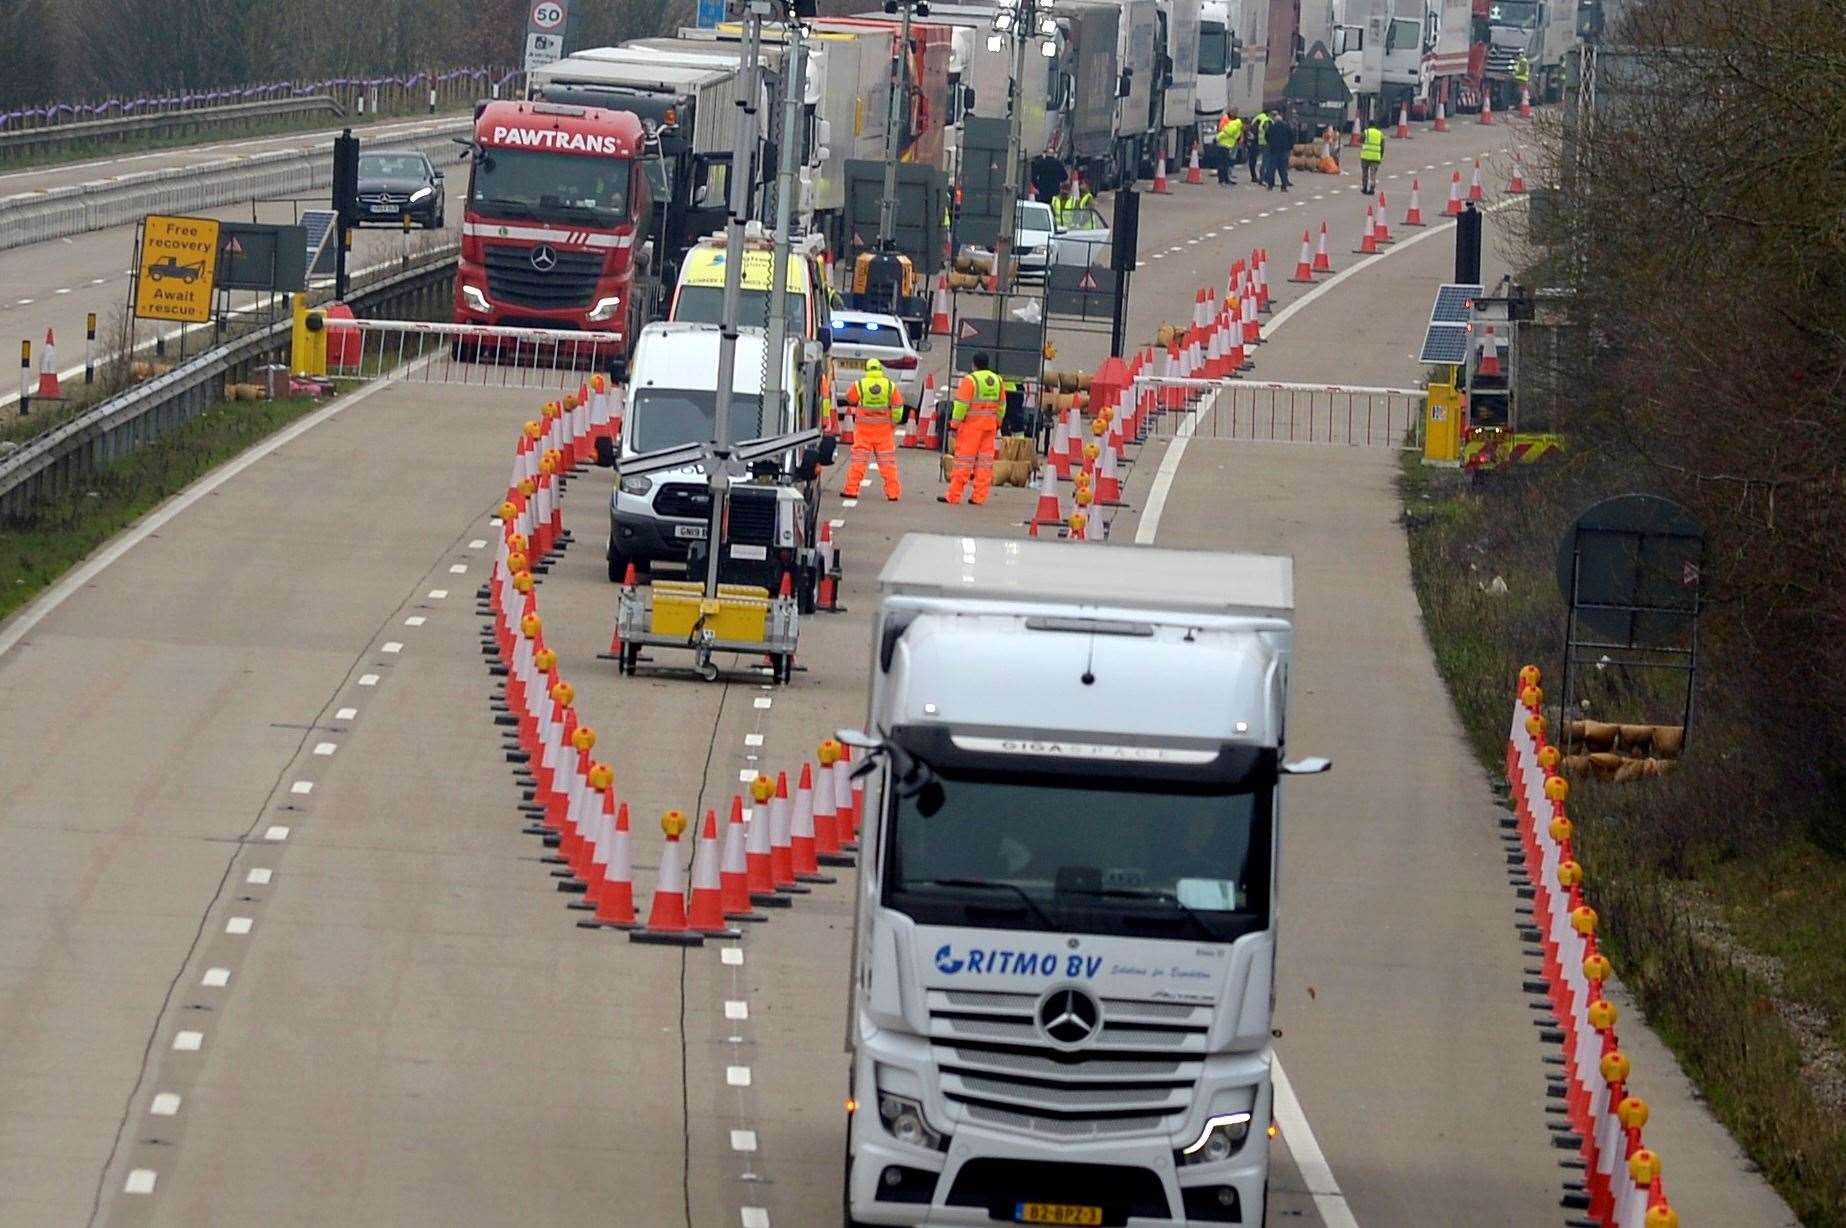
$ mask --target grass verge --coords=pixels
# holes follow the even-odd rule
[[[1574,783],[1572,813],[1594,903],[1619,973],[1716,1113],[1795,1211],[1812,1228],[1846,1227],[1846,1110],[1825,1061],[1846,1035],[1846,864],[1801,836],[1779,815],[1776,767],[1755,754],[1746,716],[1728,707],[1720,683],[1702,689],[1692,752],[1666,777],[1640,784]],[[1502,769],[1512,681],[1520,665],[1535,661],[1555,679],[1561,648],[1564,609],[1555,578],[1556,543],[1576,511],[1613,486],[1596,461],[1575,459],[1487,477],[1480,486],[1406,456],[1400,482],[1413,576],[1430,642],[1474,751],[1491,773]],[[1637,709],[1662,700],[1651,681],[1601,680],[1609,703],[1631,705],[1623,719],[1644,719]]]
[[[84,490],[44,504],[29,522],[0,527],[0,618],[21,607],[121,530],[216,466],[325,403],[308,397],[264,402],[217,402],[194,419],[129,457],[92,475]]]

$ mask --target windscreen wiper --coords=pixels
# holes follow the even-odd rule
[[[1003,881],[974,878],[927,879],[924,885],[957,889],[982,889],[1007,891],[1017,896],[1031,914],[1047,929],[1063,929],[1027,892],[1015,884]]]
[[[1156,901],[1169,904],[1207,936],[1215,940],[1222,939],[1219,931],[1213,926],[1196,910],[1182,901],[1173,893],[1150,888],[1110,887],[1078,887],[1064,889],[1059,893],[1099,898]]]

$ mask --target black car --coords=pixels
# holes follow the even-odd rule
[[[421,151],[365,151],[359,158],[357,191],[361,224],[400,225],[406,213],[417,225],[438,230],[444,226],[444,192],[443,175]]]

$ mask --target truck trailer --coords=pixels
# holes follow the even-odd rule
[[[1324,759],[1287,763],[1284,745],[1294,599],[1288,557],[908,534],[884,566],[872,636],[867,727],[840,736],[862,750],[865,787],[846,1042],[850,1058],[845,1218],[848,1225],[1121,1224],[1262,1224],[1271,1120],[1271,1045],[1282,775],[1326,770]]]

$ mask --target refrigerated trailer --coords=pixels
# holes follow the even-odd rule
[[[867,758],[846,1043],[851,1058],[845,1219],[849,1225],[1120,1224],[1260,1224],[1265,1216],[1282,775],[1325,770],[1325,760],[1284,761],[1294,595],[1288,557],[909,534],[880,573],[865,731],[841,731]]]

